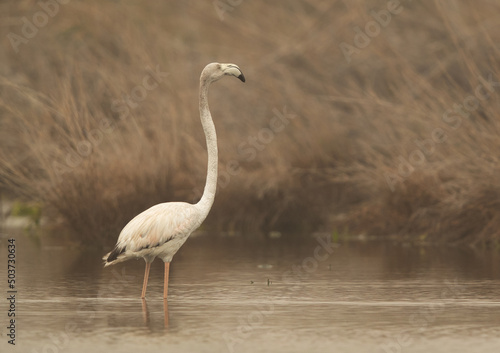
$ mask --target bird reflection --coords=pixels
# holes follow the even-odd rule
[[[152,324],[149,310],[148,305],[146,299],[142,298],[142,313],[144,326],[148,327],[150,329],[154,329],[153,324]],[[163,301],[164,324],[164,328],[167,329],[169,325],[168,308],[168,302],[165,298]]]
[[[146,327],[150,327],[150,317],[147,302],[144,297],[143,299],[142,297],[142,308],[143,320],[144,324]]]
[[[165,299],[163,300],[164,318],[164,327],[167,329],[169,325],[168,308],[168,303],[167,299]]]

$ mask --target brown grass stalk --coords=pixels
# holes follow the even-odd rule
[[[448,0],[421,3],[401,1],[402,11],[392,15],[389,23],[346,60],[340,43],[355,45],[356,26],[363,30],[374,18],[370,11],[386,11],[388,1],[294,1],[284,4],[247,1],[219,18],[211,2],[73,1],[63,6],[16,54],[7,38],[8,33],[21,33],[22,17],[30,19],[39,8],[36,2],[8,1],[2,4],[0,70],[0,184],[4,191],[43,202],[86,242],[111,242],[130,217],[156,203],[177,200],[192,202],[200,197],[206,171],[205,144],[197,109],[199,72],[210,61],[236,62],[244,71],[248,83],[236,90],[233,82],[218,83],[211,92],[210,103],[219,137],[221,174],[231,161],[238,161],[239,171],[220,186],[214,207],[205,226],[212,229],[300,231],[346,229],[353,233],[418,237],[434,241],[478,243],[498,242],[500,234],[499,200],[500,86],[482,88],[488,98],[473,100],[485,78],[500,82],[500,4],[486,1],[471,3]],[[169,74],[143,98],[127,105],[124,101],[155,67]],[[285,111],[296,116],[282,131],[264,135],[276,113]],[[446,120],[443,114],[459,105],[477,103],[470,111]],[[252,154],[242,153],[241,146],[249,147],[251,138],[260,139]],[[439,135],[443,141],[424,144]]]

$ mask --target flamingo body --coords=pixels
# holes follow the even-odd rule
[[[114,250],[104,256],[107,266],[133,258],[143,258],[148,262],[152,262],[156,257],[160,258],[165,262],[171,262],[174,255],[184,243],[192,232],[200,226],[204,219],[202,213],[196,205],[182,202],[171,202],[156,205],[146,210],[135,217],[124,227],[119,236],[116,244]]]

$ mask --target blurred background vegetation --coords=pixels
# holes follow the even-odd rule
[[[169,201],[196,202],[201,195],[206,175],[206,148],[198,111],[198,82],[201,69],[211,61],[238,63],[248,80],[244,85],[236,80],[223,80],[211,88],[210,104],[218,134],[221,178],[214,206],[204,225],[205,229],[231,231],[334,232],[338,229],[354,234],[409,237],[439,242],[496,243],[500,238],[499,120],[500,74],[500,3],[496,1],[370,1],[294,0],[283,2],[243,1],[72,1],[65,3],[13,0],[0,3],[0,187],[4,198],[38,202],[51,223],[62,223],[87,243],[114,243],[121,228],[135,215],[153,204]],[[156,77],[157,88],[144,90],[144,78]],[[272,129],[276,117],[289,121],[283,129]]]

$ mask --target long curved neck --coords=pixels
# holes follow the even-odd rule
[[[208,162],[206,183],[202,197],[200,201],[196,205],[202,212],[205,218],[208,214],[214,201],[216,191],[217,181],[218,159],[217,140],[215,127],[210,112],[208,102],[208,89],[210,85],[210,81],[206,79],[200,79],[200,94],[199,101],[200,117],[206,139],[208,155]]]

